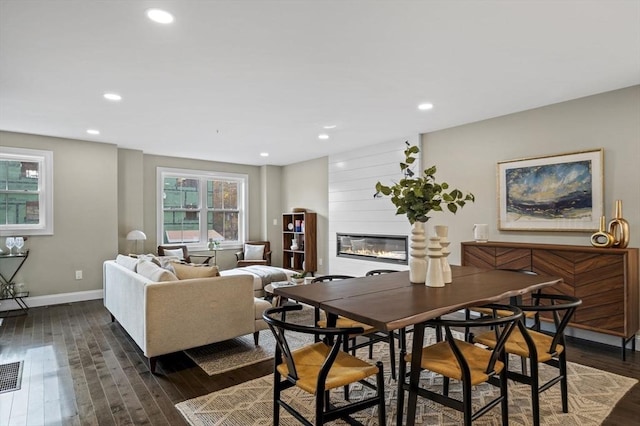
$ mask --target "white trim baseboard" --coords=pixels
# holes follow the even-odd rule
[[[103,289],[85,291],[47,295],[24,298],[24,301],[29,308],[54,305],[91,300],[102,299],[104,293]],[[0,312],[10,310],[19,309],[18,303],[10,299],[0,301]]]

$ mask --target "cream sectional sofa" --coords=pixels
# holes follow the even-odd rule
[[[254,333],[254,344],[258,344],[259,331],[268,328],[262,317],[262,312],[272,304],[254,296],[253,277],[246,275],[175,280],[175,276],[159,271],[155,280],[148,278],[134,271],[141,265],[135,261],[122,260],[119,255],[120,263],[114,260],[105,261],[103,265],[104,295],[104,306],[110,311],[112,320],[117,320],[149,359],[150,370],[154,372],[158,356]],[[159,281],[168,277],[171,281]]]

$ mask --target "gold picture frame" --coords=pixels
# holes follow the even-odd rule
[[[603,214],[604,168],[604,152],[602,148],[593,150],[503,161],[497,163],[498,203],[498,230],[543,231],[568,231],[589,232],[598,231],[600,218]]]

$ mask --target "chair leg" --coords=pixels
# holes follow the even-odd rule
[[[530,368],[531,372],[531,391],[532,407],[534,426],[539,426],[540,424],[539,386],[538,380],[539,368],[537,361],[532,360]]]
[[[315,416],[315,420],[314,425],[320,425],[324,424],[323,417],[325,400],[326,396],[326,392],[316,392]]]
[[[384,389],[384,377],[383,364],[379,360],[376,364],[378,367],[377,381],[378,403],[379,408],[378,413],[378,421],[379,425],[384,426],[386,423],[386,405]]]
[[[471,398],[472,394],[471,389],[471,384],[466,381],[462,381],[463,389],[463,401],[464,423],[465,426],[472,426],[472,411]]]
[[[402,348],[400,354],[397,385],[398,386],[397,393],[397,416],[396,425],[402,425],[403,416],[404,396],[404,387],[406,376],[406,365],[405,358],[406,352],[405,348]]]
[[[561,390],[562,410],[564,413],[568,413],[568,382],[567,378],[566,357],[566,350],[559,355],[559,368],[561,376],[562,377],[560,382]]]
[[[355,338],[352,339],[344,339],[343,342],[343,351],[347,353],[349,352],[349,341],[353,340],[352,341],[352,346],[355,346]],[[343,388],[344,392],[344,397],[345,401],[349,401],[349,385],[345,385]],[[355,350],[352,350],[352,355],[355,356]]]
[[[500,383],[500,390],[502,399],[501,403],[502,425],[504,426],[508,426],[509,422],[508,415],[508,395],[507,372],[506,363],[505,368],[501,371],[499,375]],[[508,355],[503,353],[503,363]]]
[[[443,395],[448,396],[449,392],[449,389],[450,381],[449,377],[443,376]]]
[[[279,426],[279,419],[280,405],[278,402],[280,399],[280,384],[281,376],[277,369],[274,369],[274,377],[273,400],[273,426]]]
[[[390,356],[390,363],[391,375],[393,380],[397,380],[396,371],[396,361],[395,352],[394,341],[393,332],[389,332],[388,335],[388,340]]]
[[[258,346],[259,340],[259,331],[257,331],[253,333],[254,341],[255,346]]]

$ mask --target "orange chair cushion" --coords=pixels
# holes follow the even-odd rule
[[[550,360],[553,356],[549,351],[553,337],[533,330],[528,330],[528,333],[531,337],[535,345],[538,358],[538,362],[545,362]],[[516,327],[509,337],[505,346],[505,352],[529,358],[529,350],[525,340],[520,330]],[[490,347],[494,347],[496,343],[495,333],[492,330],[481,334],[474,337],[474,341]],[[565,348],[561,345],[556,345],[556,354],[561,353]]]
[[[493,316],[493,310],[489,308],[479,307],[471,307],[470,310],[480,313],[487,316]],[[505,317],[513,315],[513,311],[503,310],[498,309],[495,314],[499,317]],[[523,315],[527,318],[532,318],[535,316],[535,312],[531,311],[523,311]]]
[[[296,382],[296,386],[309,393],[315,395],[319,372],[329,353],[331,348],[323,343],[320,342],[301,348],[292,352],[292,354],[299,378]],[[328,374],[325,384],[325,389],[328,390],[344,386],[377,374],[379,367],[370,364],[345,352],[340,351],[337,356]],[[277,366],[277,370],[284,376],[288,375],[289,371],[285,362]]]
[[[462,371],[458,362],[448,342],[442,341],[422,349],[421,364],[422,368],[453,379],[462,380]],[[490,376],[486,371],[492,352],[456,338],[455,342],[462,353],[469,366],[471,374],[471,384],[476,385],[487,381]],[[499,373],[504,368],[504,364],[500,361],[496,361],[494,368],[495,373]],[[405,357],[406,362],[411,362],[411,354],[407,354]]]
[[[362,327],[365,331],[361,334],[367,334],[376,331],[376,330],[373,326],[355,321],[345,317],[339,316],[336,322],[336,327],[341,328]],[[327,327],[327,320],[321,320],[317,322],[318,327],[325,328]]]

